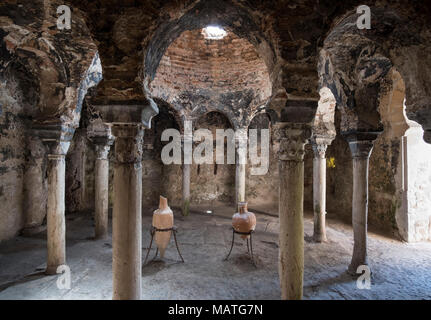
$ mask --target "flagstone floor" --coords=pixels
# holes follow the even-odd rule
[[[189,217],[183,218],[176,211],[175,222],[179,230],[178,241],[186,263],[180,262],[172,239],[164,260],[151,261],[142,267],[142,299],[280,299],[278,272],[278,218],[272,215],[257,213],[257,228],[252,242],[258,267],[253,266],[250,262],[245,243],[238,236],[232,255],[228,261],[223,260],[229,249],[232,235],[230,227],[232,209],[226,206],[218,206],[214,208],[195,207]],[[369,260],[373,275],[371,289],[358,289],[355,280],[345,272],[350,261],[353,244],[351,227],[340,222],[328,220],[328,243],[318,244],[311,241],[313,227],[311,217],[305,216],[305,254],[304,299],[431,299],[431,243],[408,244],[369,232]],[[91,239],[94,222],[89,214],[67,215],[67,262],[71,270],[71,289],[57,289],[57,276],[47,276],[43,274],[46,256],[46,232],[28,237],[20,236],[0,244],[0,299],[112,299],[112,276],[111,272],[112,248],[111,239],[95,241]],[[143,260],[149,243],[150,216],[143,216]],[[211,214],[203,213],[208,209],[213,210]],[[155,252],[154,247],[150,254],[151,259]]]

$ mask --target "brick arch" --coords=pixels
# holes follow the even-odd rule
[[[195,120],[192,127],[197,128],[199,124],[207,118],[208,118],[208,116],[212,114],[216,114],[226,120],[226,123],[229,123],[230,128],[234,129],[235,131],[236,127],[235,124],[230,117],[229,114],[226,113],[222,111],[216,110],[212,110],[205,112],[195,116]]]
[[[266,64],[256,51],[255,47],[246,39],[240,38],[229,29],[225,38],[218,40],[207,40],[200,29],[189,31],[185,31],[169,46],[161,60],[154,79],[148,88],[153,97],[161,98],[174,106],[181,114],[197,116],[210,111],[219,111],[227,114],[234,127],[243,127],[248,125],[250,119],[257,109],[267,104],[271,94],[271,83]]]
[[[189,117],[183,113],[181,109],[179,109],[165,100],[158,98],[154,98],[154,100],[158,107],[158,108],[160,112],[160,108],[165,108],[169,113],[175,120],[180,130],[180,132],[183,132],[184,128],[184,121]]]
[[[258,121],[259,118],[263,117],[267,119],[268,121],[268,129],[270,128],[273,123],[270,114],[266,112],[258,112],[253,115],[253,116],[250,120],[249,124],[248,125],[249,130],[250,128],[254,123],[254,122]]]

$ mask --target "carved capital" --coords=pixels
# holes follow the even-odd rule
[[[101,160],[107,160],[108,158],[109,152],[112,144],[96,144],[95,147],[96,155],[96,159]]]
[[[380,132],[353,132],[345,135],[345,139],[348,141],[351,152],[353,159],[362,159],[364,160],[369,158],[371,154],[374,144],[374,142],[377,138]]]
[[[142,125],[146,128],[150,128],[151,124],[151,119],[158,114],[158,110],[157,105],[152,101],[148,101],[150,102],[139,104],[120,104],[98,105],[93,105],[93,108],[98,112],[105,123],[120,124],[128,124],[132,123],[138,125]]]
[[[303,161],[304,157],[305,149],[305,144],[307,144],[311,136],[311,126],[307,124],[289,123],[280,123],[276,125],[275,134],[275,138],[279,143],[279,149],[278,153],[280,161],[295,161],[299,162]]]
[[[368,159],[370,156],[374,145],[373,141],[367,140],[363,140],[361,141],[349,141],[349,145],[353,159]]]
[[[142,125],[132,124],[114,124],[112,127],[112,131],[115,138],[115,158],[117,163],[128,164],[134,163],[135,165],[141,163],[142,159],[144,130]]]
[[[236,160],[238,164],[246,164],[247,162],[247,158],[248,136],[248,132],[247,128],[241,127],[241,128],[236,129],[234,138],[236,155]]]
[[[62,123],[49,123],[47,124],[37,123],[33,125],[32,130],[33,134],[37,136],[42,140],[43,144],[47,146],[48,150],[48,159],[53,160],[61,160],[65,158],[75,131],[75,128],[71,125],[66,124]]]
[[[87,134],[88,138],[92,141],[95,146],[96,156],[97,159],[106,160],[108,156],[111,147],[115,141],[115,137],[111,133],[111,127],[105,124],[101,123],[95,124],[94,123],[89,126],[87,130]]]
[[[332,137],[328,137],[316,135],[314,135],[311,139],[312,148],[314,153],[314,157],[324,159],[326,156],[326,151],[328,146],[332,143],[333,139]]]
[[[320,144],[312,143],[312,147],[314,154],[315,158],[317,158],[324,159],[326,156],[326,152],[328,145],[326,144]]]
[[[248,142],[248,132],[247,128],[240,128],[236,130],[235,133],[234,139],[236,148],[243,147],[244,145],[246,146]]]
[[[29,161],[32,162],[36,159],[42,159],[44,158],[46,153],[46,149],[44,146],[40,137],[36,136],[30,131],[28,135],[27,134],[26,145],[29,152]]]

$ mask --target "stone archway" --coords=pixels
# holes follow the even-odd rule
[[[384,222],[397,232],[401,239],[408,242],[426,241],[431,239],[431,212],[428,196],[431,191],[431,166],[428,160],[431,155],[431,147],[423,139],[424,130],[419,124],[407,118],[405,102],[405,83],[399,72],[393,68],[390,74],[387,92],[383,95],[379,109],[385,130],[376,142],[376,154],[371,157],[370,200],[370,205],[373,209],[370,222],[376,224]],[[391,163],[390,168],[386,165],[379,165],[384,159],[386,163]],[[383,217],[382,221],[375,221],[377,217]],[[383,184],[385,177],[391,179]]]

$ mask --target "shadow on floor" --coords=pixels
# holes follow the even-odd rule
[[[25,283],[39,279],[40,279],[47,276],[44,271],[40,271],[42,272],[38,272],[31,274],[27,275],[20,279],[13,281],[8,282],[3,284],[0,284],[0,292],[1,292],[13,286]]]

